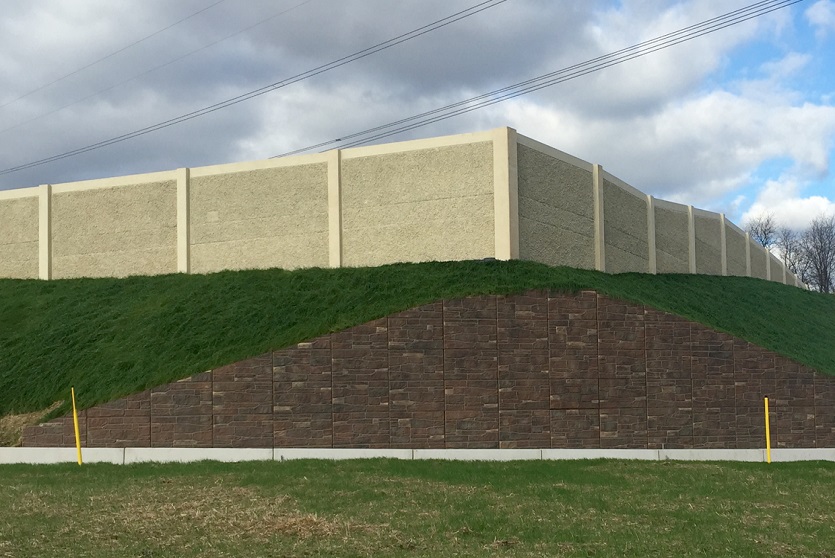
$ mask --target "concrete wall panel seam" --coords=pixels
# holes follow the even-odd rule
[[[178,273],[190,273],[191,268],[190,263],[190,229],[191,225],[190,210],[190,171],[187,167],[177,170],[177,269]]]
[[[39,255],[39,278],[43,280],[52,280],[52,186],[48,184],[40,186],[39,209],[39,241],[38,245]]]
[[[342,192],[341,169],[342,165],[341,150],[337,149],[329,152],[328,165],[328,211],[329,233],[329,264],[332,269],[342,267],[343,254],[342,241]]]

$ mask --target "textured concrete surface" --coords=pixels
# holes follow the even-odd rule
[[[343,266],[370,266],[402,261],[460,260],[493,257],[495,253],[493,182],[493,156],[492,141],[354,158],[344,157],[342,166],[343,236]]]
[[[647,273],[649,268],[647,210],[647,202],[645,197],[640,197],[622,188],[607,178],[603,183],[604,203],[604,230],[606,263],[605,268],[608,273],[637,272]]]
[[[550,265],[563,265],[572,267],[594,269],[594,205],[591,172],[521,144],[518,149],[520,254],[521,259],[536,261]]]
[[[696,255],[696,272],[700,274],[717,275],[722,275],[722,249],[721,226],[721,216],[717,214],[694,210],[695,243]]]
[[[726,223],[726,238],[727,274],[730,276],[747,276],[747,267],[746,236],[743,230],[730,223]]]
[[[228,269],[264,268],[279,267],[288,269],[328,265],[328,171],[326,163],[313,164],[192,177],[190,187],[190,230],[191,270],[195,273],[205,273]]]
[[[23,279],[38,278],[39,260],[38,250],[39,242],[39,199],[35,196],[22,198],[0,199],[0,277]]]
[[[177,272],[176,255],[176,183],[172,181],[157,182],[69,192],[55,192],[52,198],[53,278],[152,275]]]
[[[687,206],[656,200],[655,209],[657,273],[689,273],[688,254],[688,221]]]
[[[766,279],[768,274],[767,267],[769,263],[767,252],[763,247],[753,240],[750,240],[751,277]]]

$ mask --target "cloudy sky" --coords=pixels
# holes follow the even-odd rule
[[[391,141],[483,130],[505,125],[571,154],[599,164],[634,186],[658,197],[723,212],[738,223],[761,211],[772,211],[782,223],[800,228],[821,212],[835,213],[835,180],[831,167],[835,153],[835,0],[804,0],[772,13],[631,61],[479,110],[378,141]],[[341,58],[483,2],[471,0],[4,0],[0,26],[0,172],[145,128],[255,90]],[[375,54],[205,116],[80,155],[0,175],[0,189],[265,158],[358,132],[577,64],[754,4],[754,0],[506,0],[477,14]]]

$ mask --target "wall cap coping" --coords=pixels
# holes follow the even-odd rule
[[[521,134],[517,134],[517,143],[534,150],[591,173],[593,169],[593,164],[582,159],[571,155],[548,145]]]

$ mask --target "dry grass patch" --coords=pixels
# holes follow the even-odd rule
[[[64,402],[57,402],[45,409],[35,412],[20,414],[10,414],[0,417],[0,447],[17,447],[21,445],[21,440],[22,432],[25,427],[38,424],[46,415],[59,407]]]

